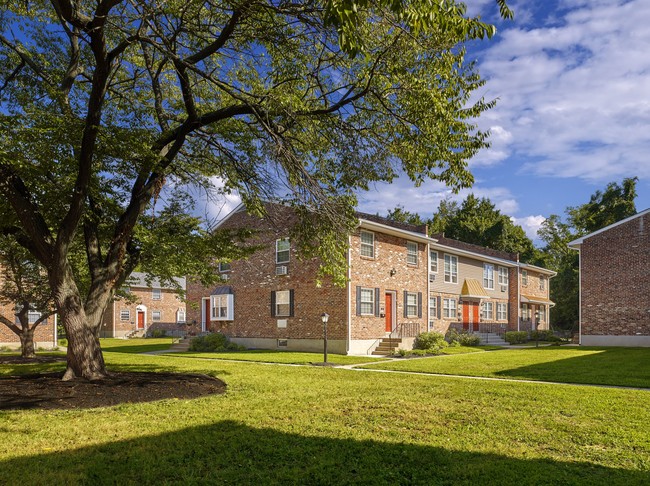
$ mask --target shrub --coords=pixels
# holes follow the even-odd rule
[[[235,351],[241,351],[246,349],[246,348],[235,343],[230,342],[226,336],[220,333],[214,333],[193,338],[190,342],[189,351],[202,352],[212,352]]]
[[[416,338],[413,345],[414,349],[425,350],[431,349],[436,346],[440,346],[443,341],[444,343],[444,335],[438,332],[433,331],[429,332],[420,333]]]
[[[480,343],[480,339],[478,335],[472,334],[465,331],[459,331],[454,328],[450,328],[447,332],[445,336],[445,341],[447,342],[452,346],[478,346]]]
[[[535,340],[544,341],[552,341],[555,336],[554,336],[552,331],[548,330],[534,330],[536,331],[531,331],[530,336],[530,340],[532,340],[537,341]]]
[[[164,329],[154,329],[150,331],[149,336],[149,337],[154,338],[161,338],[166,337],[167,333],[168,332]]]
[[[505,333],[505,339],[508,343],[513,344],[522,344],[527,342],[528,338],[528,332],[524,331],[509,331]]]

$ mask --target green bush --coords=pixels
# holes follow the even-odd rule
[[[452,346],[478,346],[480,343],[480,339],[478,335],[468,333],[467,331],[459,331],[454,328],[450,328],[447,332],[445,336],[445,342]]]
[[[505,333],[505,339],[508,343],[513,344],[522,344],[527,342],[528,338],[528,331],[509,331]]]
[[[220,333],[214,333],[193,338],[190,342],[189,351],[202,352],[212,352],[235,351],[241,351],[246,349],[246,348],[235,343],[230,342],[226,336]]]
[[[438,332],[432,331],[428,332],[420,333],[416,338],[413,345],[414,349],[425,350],[431,349],[436,346],[440,346],[443,341],[444,343],[444,335]]]
[[[167,333],[168,332],[164,329],[154,329],[149,333],[149,337],[154,338],[161,338],[166,337]]]

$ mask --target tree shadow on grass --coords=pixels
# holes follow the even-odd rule
[[[103,347],[102,350],[103,353],[115,353],[138,354],[145,353],[153,351],[163,351],[167,350],[172,346],[171,342],[167,344],[148,344],[128,345],[107,347]]]
[[[200,426],[169,433],[60,452],[9,459],[0,462],[2,473],[7,484],[71,484],[241,484],[262,485],[285,484],[424,484],[610,484],[635,485],[647,484],[647,472],[616,469],[584,462],[563,462],[547,459],[515,459],[497,454],[446,450],[439,447],[302,436],[268,429],[257,429],[232,421],[221,421],[208,426]]]
[[[494,372],[498,376],[534,380],[581,384],[593,384],[650,388],[650,348],[572,348],[552,348],[555,352],[571,354],[582,352],[580,356],[575,356]],[[551,348],[532,348],[516,352],[535,353],[544,353]]]

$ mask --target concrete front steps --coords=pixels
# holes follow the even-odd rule
[[[479,335],[481,345],[509,346],[510,344],[501,338],[498,334],[494,333],[477,333],[478,337]]]
[[[189,350],[190,342],[191,338],[187,337],[186,337],[173,344],[172,345],[167,351],[168,352],[184,352]]]
[[[383,338],[375,349],[372,353],[372,355],[381,356],[388,356],[392,355],[402,342],[402,339],[398,338],[388,339],[390,338]]]

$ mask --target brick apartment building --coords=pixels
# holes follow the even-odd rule
[[[186,306],[173,287],[161,285],[158,279],[154,279],[148,284],[144,273],[133,272],[127,281],[123,289],[131,293],[132,299],[116,299],[107,307],[100,330],[100,337],[129,337],[142,336],[148,331],[155,328],[174,330],[186,322]],[[176,278],[177,283],[182,291],[186,291],[186,278]]]
[[[203,330],[223,332],[236,342],[252,348],[311,350],[322,350],[323,327],[320,315],[325,312],[329,314],[328,333],[329,349],[340,354],[369,354],[388,336],[404,337],[406,347],[418,333],[428,330],[446,331],[451,326],[474,332],[486,329],[527,329],[548,328],[549,280],[555,273],[545,269],[519,263],[516,255],[471,245],[440,236],[429,238],[425,227],[398,223],[376,216],[359,213],[359,226],[349,237],[348,266],[348,284],[344,289],[325,281],[317,288],[316,277],[319,264],[317,259],[301,260],[288,235],[296,220],[290,208],[273,204],[266,209],[272,217],[262,219],[248,214],[243,206],[238,207],[221,222],[223,228],[249,228],[257,231],[251,244],[263,247],[248,258],[218,266],[224,282],[216,288],[207,289],[190,280],[187,286],[187,301],[198,305],[188,309],[188,322],[195,322]]]
[[[650,346],[650,208],[635,215],[601,229],[571,242],[568,246],[579,251],[580,259],[580,325],[579,329],[580,345]]]

